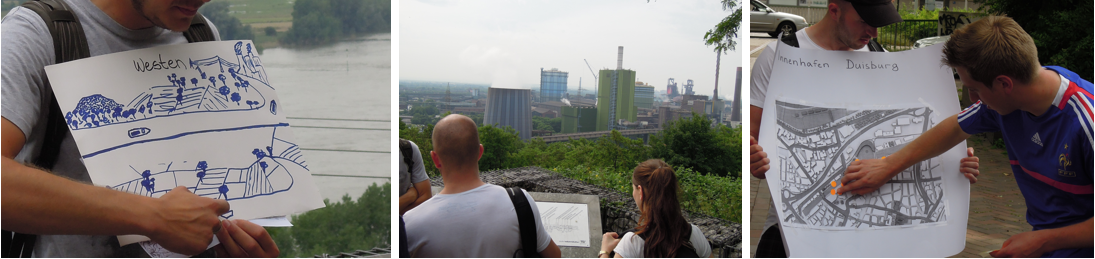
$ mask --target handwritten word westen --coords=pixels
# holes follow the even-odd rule
[[[179,68],[188,69],[185,62],[180,59],[169,59],[166,61],[163,60],[162,55],[158,55],[158,60],[144,61],[143,59],[133,60],[134,68],[139,72],[147,72],[157,70],[177,69]]]
[[[868,63],[857,63],[849,59],[846,59],[847,63],[847,69],[875,70],[876,69],[888,69],[894,71],[899,71],[898,63],[886,64],[875,64],[872,60]]]

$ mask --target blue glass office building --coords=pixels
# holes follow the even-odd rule
[[[540,102],[557,101],[562,99],[567,90],[567,86],[568,72],[560,71],[554,67],[550,70],[545,70],[541,68]]]

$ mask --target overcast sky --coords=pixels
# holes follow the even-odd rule
[[[680,87],[688,78],[693,80],[697,94],[710,95],[714,89],[716,56],[713,47],[704,45],[703,35],[731,12],[722,10],[719,0],[678,0],[648,1],[642,0],[598,1],[579,0],[551,1],[536,0],[502,1],[411,0],[400,2],[400,57],[399,80],[414,80],[490,84],[497,87],[538,89],[540,68],[548,69],[555,68],[569,72],[568,87],[577,90],[581,78],[583,90],[592,89],[595,84],[592,74],[583,59],[587,59],[593,70],[616,68],[617,46],[624,46],[623,68],[636,70],[637,80],[655,86],[657,91],[665,91],[668,78],[675,78]],[[720,75],[721,96],[732,95],[736,70],[741,64],[742,45],[739,36],[737,51],[723,54]]]

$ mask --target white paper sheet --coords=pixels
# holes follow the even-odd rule
[[[544,202],[536,202],[540,215],[542,224],[553,240],[558,246],[579,247],[589,247],[591,243],[589,229],[589,217],[587,204]]]
[[[960,253],[964,247],[969,203],[969,184],[958,171],[960,159],[965,156],[965,143],[960,144],[940,156],[918,164],[900,174],[877,191],[867,195],[835,194],[848,163],[857,159],[881,158],[894,152],[935,124],[960,111],[951,69],[940,62],[942,44],[915,50],[891,53],[803,50],[782,44],[776,50],[776,60],[763,112],[759,143],[769,154],[771,167],[766,176],[779,217],[789,255],[795,257],[943,257]]]
[[[228,219],[254,219],[288,215],[323,207],[323,202],[309,172],[307,163],[278,104],[279,100],[250,41],[225,41],[171,45],[104,55],[45,67],[60,106],[94,184],[145,196],[159,197],[178,186],[186,186],[192,192],[205,197],[228,200],[232,210],[221,217]]]

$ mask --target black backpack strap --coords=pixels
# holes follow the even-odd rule
[[[869,51],[874,52],[886,52],[886,51],[881,44],[876,41],[876,39],[870,39],[867,45],[869,49]]]
[[[56,59],[56,64],[89,57],[90,53],[85,35],[79,22],[71,10],[62,0],[39,0],[26,2],[22,6],[36,12],[44,21],[49,29],[53,40]],[[61,143],[68,133],[68,128],[55,97],[51,96],[50,101],[50,107],[43,145],[34,164],[39,167],[51,170],[58,158]],[[47,80],[46,85],[52,95],[52,89]]]
[[[790,46],[797,48],[799,48],[799,43],[797,39],[796,33],[790,33],[790,34],[786,36],[782,36],[780,39],[782,42]]]
[[[673,257],[678,258],[701,258],[696,251],[694,245],[690,240],[687,240],[677,251]],[[637,228],[633,228],[626,231],[625,233],[629,232],[634,233],[645,240],[646,240],[649,235],[646,233],[638,234]],[[691,224],[687,229],[687,235],[691,238],[692,230]],[[610,257],[614,257],[615,255],[614,251],[610,252]]]
[[[216,39],[211,29],[203,15],[199,14],[194,16],[191,22],[189,29],[183,33],[184,37],[190,42],[194,42],[213,41]]]
[[[523,256],[527,258],[537,258],[542,257],[537,250],[536,240],[537,242],[537,232],[534,215],[531,208],[530,202],[526,197],[520,187],[511,187],[506,189],[514,206],[518,219],[521,238],[520,242],[523,252]]]
[[[404,162],[407,166],[409,173],[413,173],[413,150],[409,141],[405,139],[399,139],[399,144],[400,152],[403,157]]]
[[[79,22],[71,10],[62,0],[40,0],[25,2],[21,6],[37,13],[43,20],[50,32],[53,42],[55,53],[55,63],[57,64],[90,56],[89,50],[85,35]],[[33,162],[34,165],[49,170],[54,166],[59,155],[61,143],[68,133],[68,129],[56,99],[52,94],[52,89],[46,79],[46,89],[51,94],[46,128],[42,146],[37,157]],[[4,247],[4,257],[30,257],[36,240],[36,236],[8,231],[3,231]]]

